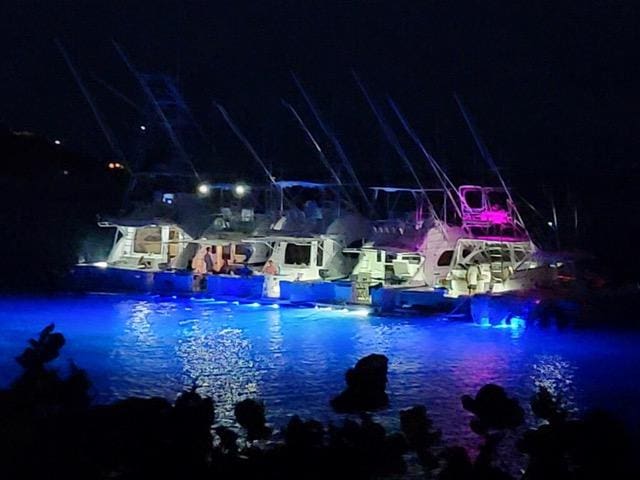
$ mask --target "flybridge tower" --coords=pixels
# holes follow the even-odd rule
[[[137,77],[145,94],[146,100],[143,120],[140,126],[140,135],[132,166],[135,174],[139,176],[143,175],[183,177],[198,179],[198,174],[193,162],[195,154],[192,150],[193,146],[202,142],[201,133],[188,107],[173,78],[163,74],[143,74],[137,73]]]
[[[141,87],[145,100],[142,119],[140,124],[137,144],[131,159],[132,182],[129,189],[130,194],[138,189],[145,190],[152,186],[157,189],[190,191],[201,178],[194,164],[198,145],[203,145],[204,135],[196,123],[173,77],[165,74],[155,74],[141,73],[136,69],[120,46],[114,42],[116,50]]]
[[[463,228],[469,233],[479,238],[484,237],[509,238],[516,240],[528,240],[528,236],[523,224],[521,223],[509,196],[502,188],[485,187],[466,185],[458,189],[462,218]]]

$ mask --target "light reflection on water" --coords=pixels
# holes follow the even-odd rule
[[[570,412],[575,413],[580,409],[576,399],[575,384],[575,376],[576,366],[566,359],[559,355],[539,355],[532,367],[532,373],[531,377],[536,388],[545,387],[556,398],[560,400],[564,408]]]
[[[637,332],[504,328],[487,328],[435,318],[396,318],[364,317],[336,310],[305,308],[276,308],[251,304],[246,305],[210,300],[112,296],[0,299],[0,385],[6,386],[19,370],[12,360],[42,327],[53,320],[68,339],[59,365],[72,358],[91,375],[96,402],[105,402],[132,395],[173,397],[184,388],[198,387],[198,391],[215,398],[217,417],[224,423],[231,423],[234,402],[251,396],[265,400],[269,420],[280,426],[292,412],[325,420],[336,418],[331,412],[327,401],[344,387],[344,371],[359,358],[373,352],[387,355],[390,360],[389,387],[391,409],[377,415],[385,424],[397,426],[397,410],[416,404],[426,404],[446,439],[470,444],[475,437],[468,429],[469,416],[461,407],[459,397],[489,382],[501,384],[525,404],[537,387],[544,386],[561,398],[569,410],[575,411],[596,405],[608,407],[636,423],[639,419],[635,407],[640,399],[639,391],[629,378],[640,378],[640,354],[635,346],[640,338]]]

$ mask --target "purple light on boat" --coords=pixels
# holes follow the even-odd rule
[[[502,210],[495,210],[491,211],[484,211],[480,213],[480,219],[481,221],[496,225],[501,225],[505,224],[510,223],[509,215],[506,211]]]

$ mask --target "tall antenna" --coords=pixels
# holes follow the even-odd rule
[[[277,182],[275,177],[274,177],[269,169],[248,140],[233,121],[228,113],[223,106],[214,102],[214,104],[221,114],[226,122],[241,142],[246,148],[254,159],[260,166],[263,170],[269,181],[280,193],[280,214],[283,215],[284,203],[285,200],[289,202],[285,195],[284,190]]]
[[[335,135],[330,130],[323,121],[319,114],[317,109],[296,75],[292,72],[291,74],[294,81],[317,122],[324,133],[331,141],[348,174],[352,179],[362,197],[365,201],[370,212],[374,211],[373,207],[352,166],[352,165],[341,144]]]
[[[154,109],[168,135],[170,140],[177,152],[181,160],[187,163],[190,167],[198,182],[201,178],[193,163],[184,149],[175,131],[162,108],[157,100],[148,84],[140,73],[135,69],[122,49],[114,40],[112,42],[117,52],[130,71],[138,81],[141,87]]]
[[[458,205],[457,199],[453,196],[452,191],[456,191],[456,187],[449,178],[446,173],[431,154],[427,151],[422,142],[392,99],[388,98],[389,103],[407,133],[416,144],[433,170],[444,189],[459,217],[462,218],[462,213]]]
[[[117,89],[108,83],[103,79],[99,77],[94,74],[92,74],[93,79],[102,85],[106,89],[110,91],[113,95],[119,98],[134,109],[140,114],[143,114],[143,109],[140,107],[132,100]]]
[[[124,160],[124,155],[122,151],[119,147],[113,134],[107,125],[95,103],[91,95],[79,74],[60,40],[56,38],[54,40],[64,59],[73,77],[85,99],[89,105],[100,128],[111,149],[112,153],[120,160]]]
[[[454,93],[454,98],[475,141],[476,145],[482,156],[498,178],[502,187],[506,193],[509,200],[514,211],[518,221],[528,236],[529,234],[512,197],[511,193],[504,180],[492,156],[475,128],[473,120],[465,108],[459,96]]]
[[[364,85],[355,71],[352,71],[354,78],[367,102],[368,103],[389,143],[393,146],[397,153],[403,160],[409,170],[427,202],[428,207],[431,214],[438,223],[439,218],[431,201],[426,193],[426,191],[405,151],[401,145],[395,133],[386,121],[382,113],[371,98]]]
[[[226,122],[238,138],[247,149],[256,162],[260,165],[268,179],[274,186],[278,187],[276,180],[269,169],[248,140],[242,133],[221,104],[213,103],[220,112]]]
[[[334,181],[340,186],[344,188],[344,184],[339,176],[327,158],[319,144],[294,107],[283,99],[282,102],[285,108],[289,109],[292,114],[315,148],[322,163],[329,172]],[[347,190],[343,188],[345,194],[349,203],[353,204],[353,203]]]

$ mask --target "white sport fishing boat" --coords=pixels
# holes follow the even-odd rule
[[[100,290],[178,291],[191,289],[192,259],[209,247],[216,260],[217,271],[231,272],[236,269],[256,265],[260,269],[270,254],[270,250],[266,246],[247,243],[243,239],[250,235],[258,235],[268,230],[271,220],[268,214],[256,212],[252,201],[240,201],[235,191],[237,184],[206,184],[207,194],[167,193],[156,195],[153,202],[138,205],[127,214],[102,220],[98,226],[114,229],[114,242],[106,261],[78,264],[73,272],[73,276],[84,289]]]
[[[352,300],[357,303],[370,303],[370,287],[381,286],[387,288],[436,287],[448,273],[449,261],[456,242],[463,233],[462,228],[449,225],[438,217],[426,195],[435,193],[442,196],[441,207],[446,210],[447,196],[443,189],[420,189],[389,187],[373,187],[376,199],[383,191],[387,198],[387,203],[394,206],[386,208],[387,219],[373,222],[373,232],[369,241],[359,248],[345,250],[345,253],[357,256],[357,262],[352,272],[351,278],[353,285]],[[398,210],[399,197],[409,196],[415,205],[411,211],[407,208]],[[423,209],[425,201],[431,205],[430,214],[424,216]]]
[[[353,271],[354,302],[369,303],[371,299],[371,287],[376,285],[389,289],[411,290],[415,292],[444,291],[446,296],[451,297],[481,293],[497,293],[528,290],[551,285],[555,277],[556,270],[552,264],[542,261],[537,248],[529,237],[519,216],[507,194],[503,189],[474,186],[463,186],[458,189],[459,210],[461,218],[460,225],[451,225],[437,219],[432,219],[419,225],[414,224],[390,227],[388,222],[374,226],[376,232],[383,228],[385,235],[378,235],[377,240],[351,252],[358,252],[358,261]]]
[[[364,217],[345,206],[340,197],[339,190],[336,185],[301,181],[281,181],[276,183],[283,196],[289,196],[288,205],[281,218],[273,224],[269,233],[262,236],[247,238],[246,242],[256,245],[265,245],[272,251],[267,261],[269,268],[265,268],[265,281],[265,297],[282,298],[281,282],[327,282],[348,277],[355,263],[353,257],[344,254],[344,249],[355,244],[361,245],[370,233],[370,222]]]
[[[446,285],[449,295],[453,296],[528,290],[543,287],[550,287],[555,279],[557,270],[554,265],[543,261],[539,250],[530,238],[511,200],[504,189],[473,186],[463,186],[458,189],[463,219],[463,228],[466,234],[457,241],[451,258],[450,269],[446,279]]]

